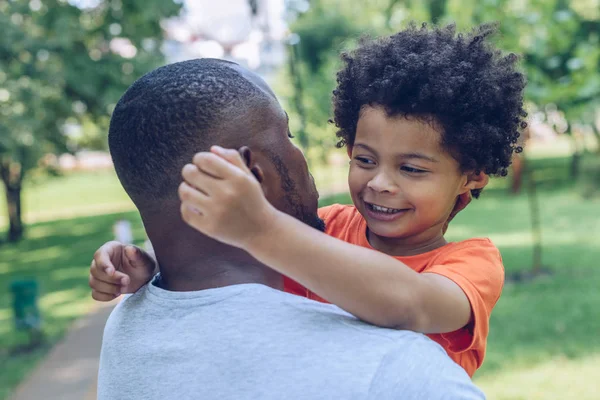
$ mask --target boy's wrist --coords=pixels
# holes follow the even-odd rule
[[[284,227],[281,226],[285,224],[284,218],[282,218],[283,213],[268,203],[268,206],[261,212],[262,216],[259,218],[260,222],[254,227],[251,234],[244,244],[243,249],[254,256],[263,250],[267,250],[271,247],[273,242]]]

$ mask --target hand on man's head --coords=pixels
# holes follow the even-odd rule
[[[244,249],[252,239],[267,228],[273,214],[277,212],[265,197],[261,186],[240,155],[238,151],[214,146],[210,152],[197,153],[193,159],[193,163],[183,167],[182,174],[184,180],[178,189],[181,202],[181,214],[185,222],[202,233],[224,243]]]

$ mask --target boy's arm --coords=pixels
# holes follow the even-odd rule
[[[367,322],[381,326],[408,329],[426,333],[441,333],[453,331],[465,326],[471,318],[471,308],[468,298],[458,285],[448,278],[435,274],[418,274],[401,262],[382,253],[350,244],[328,236],[275,209],[265,198],[260,185],[246,167],[236,151],[217,150],[220,154],[199,153],[194,159],[194,165],[185,166],[183,174],[185,181],[180,187],[179,193],[182,200],[182,216],[187,223],[204,233],[226,243],[242,248],[263,263],[298,282],[317,294]],[[200,193],[195,187],[203,188]]]
[[[122,294],[133,293],[149,281],[157,271],[157,265],[154,255],[132,245],[127,245],[114,241],[110,241],[101,246],[95,253],[90,268],[89,285],[92,290],[92,297],[98,301],[110,301]]]
[[[469,322],[471,311],[469,300],[459,286],[448,278],[437,274],[419,274],[401,262],[385,254],[341,241],[316,230],[286,214],[273,209],[273,215],[266,229],[249,240],[244,249],[261,262],[295,280],[320,296],[362,319],[379,326],[413,330],[425,333],[442,333],[454,331],[463,327]]]

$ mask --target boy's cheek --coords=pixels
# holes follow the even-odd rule
[[[364,172],[351,165],[349,170],[348,183],[350,192],[357,192],[361,191],[368,181],[368,177],[366,176]]]

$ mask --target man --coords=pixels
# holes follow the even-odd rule
[[[302,153],[290,142],[287,118],[269,87],[259,77],[237,65],[219,60],[203,59],[169,65],[149,73],[133,84],[116,106],[110,125],[109,145],[119,179],[139,211],[161,268],[158,278],[121,302],[112,313],[104,332],[98,387],[98,399],[279,399],[477,399],[484,398],[461,368],[452,362],[438,345],[418,333],[377,328],[363,323],[334,306],[322,304],[282,292],[282,277],[241,250],[214,241],[192,229],[181,219],[177,189],[181,181],[180,171],[196,152],[208,149],[211,144],[240,149],[247,165],[261,185],[267,198],[275,207],[321,230],[324,224],[316,215],[317,193]],[[95,275],[107,265],[120,265],[124,251],[110,244],[111,251],[100,251],[95,259],[102,267],[91,266]]]

